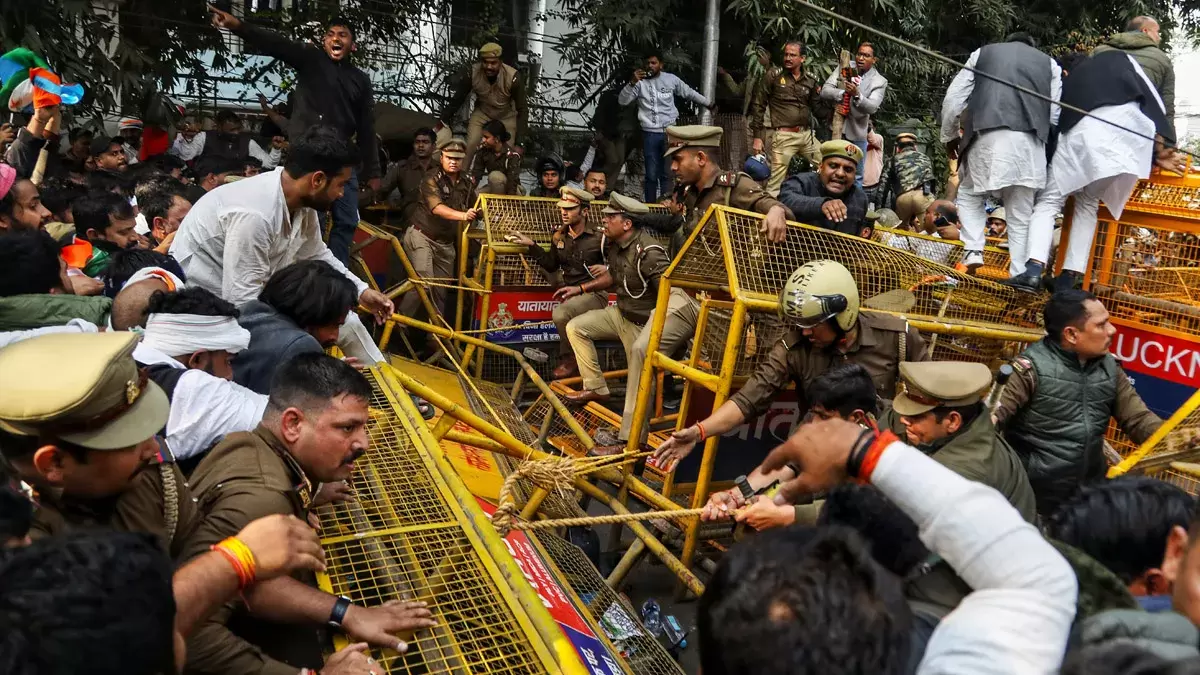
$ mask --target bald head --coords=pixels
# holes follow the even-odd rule
[[[1154,18],[1147,16],[1139,16],[1130,20],[1126,26],[1126,32],[1133,33],[1143,33],[1150,37],[1155,44],[1159,44],[1161,40],[1160,31],[1160,25]]]
[[[134,327],[144,327],[147,320],[147,308],[151,297],[158,292],[168,292],[168,287],[164,281],[157,279],[149,279],[132,284],[126,285],[117,295],[113,302],[111,317],[113,329],[120,331],[129,330]]]

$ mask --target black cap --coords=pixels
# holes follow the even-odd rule
[[[90,153],[92,157],[97,156],[107,152],[110,146],[114,144],[123,145],[123,140],[118,137],[111,137],[102,135],[94,137],[90,145]]]

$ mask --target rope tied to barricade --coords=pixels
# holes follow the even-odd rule
[[[515,500],[516,486],[520,480],[527,479],[536,486],[565,496],[573,487],[575,478],[605,468],[623,465],[645,457],[652,453],[633,453],[609,457],[587,458],[550,458],[524,461],[506,477],[499,493],[499,506],[490,518],[500,536],[504,537],[512,530],[537,530],[576,526],[619,523],[659,519],[697,518],[705,509],[682,509],[530,521],[519,520],[520,507]]]

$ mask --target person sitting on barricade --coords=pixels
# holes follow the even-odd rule
[[[638,337],[648,325],[656,308],[658,284],[670,261],[664,246],[638,225],[634,216],[650,212],[645,204],[619,193],[613,193],[603,213],[607,242],[604,255],[608,265],[607,270],[591,281],[560,289],[555,295],[566,301],[584,294],[611,289],[618,296],[615,306],[606,305],[586,312],[567,322],[566,333],[575,354],[582,379],[582,391],[565,396],[569,402],[581,404],[591,401],[606,402],[609,398],[609,390],[598,362],[595,346],[596,340],[620,340],[628,354]],[[637,394],[636,387],[626,391],[626,403],[628,408]]]
[[[1109,349],[1116,330],[1104,305],[1088,291],[1070,290],[1053,294],[1043,310],[1046,337],[1028,348],[1011,363],[1016,371],[1006,384],[994,420],[1025,465],[1037,502],[1037,512],[1048,518],[1085,483],[1104,478],[1108,468],[1104,446],[1110,418],[1138,445],[1144,443],[1164,423],[1154,412],[1150,411]]]
[[[766,359],[741,389],[707,418],[673,433],[657,450],[651,460],[658,467],[671,471],[701,441],[730,431],[765,411],[775,396],[791,382],[795,381],[801,414],[806,414],[810,405],[803,394],[809,383],[835,365],[845,362],[861,363],[871,376],[877,395],[886,402],[894,397],[899,376],[898,365],[905,361],[922,361],[926,359],[926,341],[903,319],[881,314],[860,313],[858,287],[849,271],[841,263],[822,259],[800,267],[789,277],[780,295],[780,316],[794,326],[774,346]]]
[[[549,250],[544,249],[529,237],[518,231],[513,231],[509,236],[510,240],[528,247],[527,255],[534,258],[546,273],[561,272],[562,286],[555,290],[554,297],[562,301],[553,309],[552,316],[559,335],[559,363],[552,373],[555,379],[568,378],[578,373],[577,359],[567,336],[566,327],[571,320],[592,310],[604,309],[608,304],[608,293],[600,289],[582,293],[582,284],[595,279],[603,273],[604,255],[602,248],[604,234],[588,228],[586,220],[594,197],[590,192],[567,186],[561,189],[561,197],[558,203],[562,225],[552,236]],[[580,292],[566,297],[570,288],[580,287]]]

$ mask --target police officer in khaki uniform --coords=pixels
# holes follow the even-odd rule
[[[984,398],[994,381],[989,367],[979,363],[940,361],[936,362],[905,362],[898,365],[903,389],[880,421],[880,425],[906,437],[908,442],[963,477],[996,489],[1031,523],[1036,518],[1035,499],[1026,472],[1017,454],[997,431],[984,404]]]
[[[204,458],[190,479],[204,518],[193,543],[195,552],[205,551],[254,519],[282,513],[305,521],[320,502],[316,493],[318,484],[345,484],[353,475],[355,461],[367,452],[370,384],[361,373],[337,358],[318,353],[301,355],[284,363],[276,374],[263,420],[255,431],[231,433]],[[246,594],[245,603],[227,604],[207,618],[188,644],[188,673],[260,673],[266,675],[295,675],[300,668],[320,669],[322,665],[322,646],[317,627],[328,625],[345,633],[353,641],[402,652],[408,647],[396,634],[434,626],[424,602],[393,601],[369,608],[318,590],[314,575],[307,573],[275,579],[269,587]],[[383,667],[375,663],[370,669],[346,671],[383,674]]]
[[[752,148],[756,154],[764,151],[763,126],[764,113],[769,105],[772,127],[770,154],[771,174],[765,190],[776,195],[787,174],[788,165],[798,152],[815,167],[820,164],[819,142],[811,126],[812,108],[819,104],[821,84],[804,72],[803,65],[805,60],[803,44],[797,41],[785,43],[782,67],[773,68],[766,73],[755,92],[750,118],[751,133],[755,136]]]
[[[440,168],[427,174],[421,186],[421,204],[412,225],[405,233],[402,244],[415,272],[422,278],[447,279],[455,277],[455,259],[459,223],[474,221],[477,215],[474,189],[463,170],[467,145],[461,138],[451,138],[439,144]],[[407,316],[415,316],[421,300],[415,290],[407,293],[400,303],[399,312]],[[434,306],[439,312],[444,312],[446,288],[430,287],[428,291]]]
[[[514,230],[509,236],[510,240],[528,247],[527,255],[535,259],[547,273],[561,272],[562,285],[554,292],[555,299],[565,298],[554,309],[552,314],[560,339],[560,361],[553,373],[556,379],[571,377],[578,372],[576,358],[566,334],[567,324],[574,318],[592,310],[605,308],[608,303],[607,292],[597,290],[582,292],[582,285],[597,278],[600,268],[604,263],[603,232],[588,229],[586,222],[593,196],[590,192],[565,185],[561,190],[561,197],[557,204],[560,209],[562,227],[553,233],[549,250],[545,250],[525,234]]]
[[[7,431],[20,434],[4,441],[3,451],[23,480],[38,488],[39,504],[31,532],[33,538],[58,534],[83,526],[101,526],[121,530],[153,533],[171,557],[181,560],[186,542],[199,523],[194,503],[187,496],[186,480],[173,462],[158,463],[159,445],[155,437],[166,425],[169,403],[163,390],[140,373],[131,355],[138,339],[132,334],[119,332],[99,334],[55,334],[17,343],[0,351],[0,418]],[[65,368],[64,355],[71,355]]]
[[[527,132],[528,114],[525,87],[517,70],[501,61],[502,49],[498,43],[487,43],[480,48],[478,53],[480,61],[473,65],[440,115],[443,124],[449,125],[453,117],[465,102],[470,93],[474,93],[476,97],[475,107],[468,122],[467,147],[464,166],[470,167],[472,157],[479,146],[485,123],[490,120],[497,120],[503,123],[511,136],[515,146],[519,147]]]
[[[33,539],[98,528],[152,534],[166,553],[180,564],[173,577],[176,605],[175,629],[183,636],[190,635],[198,619],[242,590],[246,595],[280,575],[318,570],[323,561],[320,545],[308,523],[286,518],[249,519],[229,531],[254,557],[253,585],[239,589],[243,579],[222,553],[197,546],[201,525],[199,511],[183,475],[167,455],[162,459],[156,436],[168,422],[169,405],[165,392],[140,371],[132,356],[138,337],[128,332],[43,335],[0,348],[0,451],[19,479],[34,487],[36,510],[30,534]],[[366,657],[351,662],[365,665]]]
[[[676,176],[678,185],[685,190],[683,218],[670,220],[683,225],[673,236],[670,254],[673,259],[712,205],[718,204],[765,214],[761,230],[770,243],[782,242],[787,232],[786,221],[791,212],[746,174],[734,171],[724,172],[716,160],[716,151],[720,148],[723,131],[720,127],[694,125],[668,127],[666,156],[671,158],[671,167]],[[681,289],[673,288],[670,297],[668,310],[658,350],[671,355],[694,336],[699,315],[699,304]],[[645,331],[637,340],[629,354],[627,392],[638,392],[649,345],[649,331]],[[627,395],[618,445],[601,447],[597,453],[614,454],[634,436],[632,428],[636,398]],[[645,441],[648,431],[645,426],[636,433],[637,443]],[[654,395],[652,386],[643,395]],[[660,221],[671,217],[659,216]]]
[[[486,177],[488,181],[486,186],[481,192],[512,195],[520,194],[519,176],[522,163],[522,155],[510,145],[510,134],[499,120],[490,120],[484,124],[480,148],[474,158],[470,173],[471,182],[477,185],[480,179]]]
[[[622,194],[614,192],[602,214],[607,241],[604,253],[609,268],[595,279],[577,286],[568,286],[559,290],[558,297],[569,299],[588,292],[611,290],[617,295],[617,305],[592,310],[573,319],[567,324],[566,333],[575,353],[584,390],[565,397],[572,403],[609,400],[609,390],[596,356],[595,341],[619,339],[628,353],[650,320],[656,305],[658,284],[670,261],[664,247],[652,236],[636,224],[634,216],[650,212],[646,205]],[[635,387],[626,393],[626,404],[630,406],[637,392]]]
[[[422,183],[429,171],[436,168],[437,164],[433,155],[436,144],[436,134],[430,129],[421,129],[414,134],[412,153],[408,158],[397,163],[390,168],[383,180],[377,198],[388,199],[393,190],[397,190],[399,199],[389,203],[401,209],[400,226],[407,226],[412,223],[421,203],[420,192]]]
[[[803,392],[810,381],[835,365],[847,362],[860,363],[870,374],[879,398],[890,401],[895,396],[899,363],[926,360],[926,347],[922,336],[902,319],[882,314],[860,312],[858,288],[850,272],[838,262],[823,260],[809,263],[797,269],[789,278],[780,294],[780,316],[795,326],[776,343],[767,358],[741,389],[711,415],[698,423],[675,432],[655,453],[653,460],[658,466],[671,469],[690,452],[698,441],[727,432],[767,410],[772,400],[791,382],[795,382],[801,414],[808,408]]]

